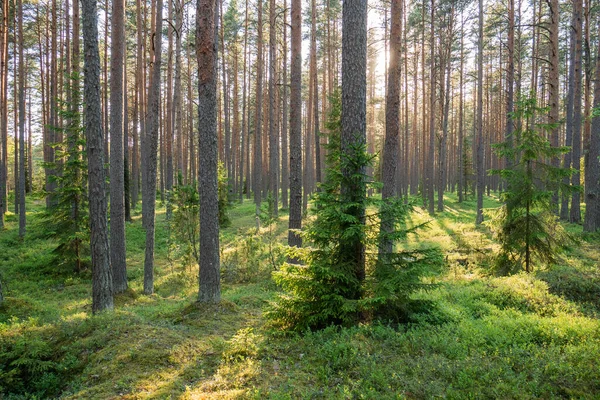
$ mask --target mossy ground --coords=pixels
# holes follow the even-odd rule
[[[128,274],[131,288],[116,299],[116,311],[92,317],[90,271],[78,274],[57,265],[51,254],[53,243],[42,237],[43,227],[34,223],[44,201],[28,198],[29,233],[23,242],[18,238],[16,217],[8,213],[6,230],[0,232],[0,270],[7,300],[0,310],[0,396],[5,398],[138,399],[270,398],[274,399],[351,398],[600,398],[600,252],[598,235],[581,235],[581,226],[569,225],[567,230],[583,238],[553,269],[538,267],[535,274],[496,278],[489,273],[493,253],[498,249],[486,227],[474,228],[475,206],[473,200],[458,204],[454,195],[447,195],[446,212],[438,213],[418,238],[410,238],[409,246],[439,246],[447,256],[447,271],[435,278],[436,288],[413,296],[420,301],[408,325],[366,324],[347,329],[331,328],[302,336],[272,331],[264,317],[265,306],[276,298],[277,289],[269,278],[286,237],[287,214],[281,212],[277,226],[255,233],[254,206],[247,201],[231,210],[232,226],[222,230],[223,300],[219,306],[197,305],[197,266],[183,265],[169,250],[164,212],[157,214],[155,295],[142,295],[144,235],[138,210],[127,227]],[[418,208],[409,223],[421,223],[431,218]],[[486,207],[498,206],[496,197],[486,198]],[[269,248],[277,255],[270,258]]]

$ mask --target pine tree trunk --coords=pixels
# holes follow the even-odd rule
[[[550,61],[548,77],[548,99],[549,105],[548,124],[556,124],[550,133],[550,145],[557,148],[559,144],[559,129],[558,125],[559,121],[559,66],[559,4],[558,0],[549,0],[550,9],[549,40]],[[551,158],[551,165],[558,168],[560,162],[558,156]],[[556,208],[556,212],[558,212],[558,192],[553,195],[553,203]]]
[[[272,217],[277,217],[279,205],[278,203],[279,189],[279,134],[276,121],[276,89],[275,85],[276,75],[276,17],[275,0],[269,0],[269,23],[270,27],[269,34],[269,129],[269,167],[270,189],[272,197],[272,207],[273,213]]]
[[[594,232],[600,229],[600,163],[599,159],[600,155],[600,116],[596,116],[592,119],[588,157],[588,164],[585,170],[586,194],[585,193],[586,207],[584,223],[583,228],[585,232]],[[596,58],[596,63],[594,89],[594,109],[600,107],[600,45],[599,43]]]
[[[400,62],[402,42],[401,32],[402,28],[402,17],[401,0],[392,0],[391,5],[390,57],[387,82],[385,140],[383,151],[382,170],[382,197],[384,201],[397,195],[397,188],[396,171],[398,164],[399,135],[400,91],[401,66]],[[381,217],[381,225],[380,230],[383,235],[389,234],[393,231],[394,223],[392,216],[384,212]],[[381,241],[379,251],[380,256],[392,253],[393,247],[393,241],[384,236]]]
[[[253,185],[255,208],[255,215],[257,227],[259,224],[259,220],[262,188],[263,184],[262,180],[263,166],[262,153],[263,149],[262,142],[262,118],[263,96],[263,90],[262,88],[263,80],[263,23],[262,14],[263,10],[262,1],[258,1],[257,41],[256,82],[256,103],[255,101],[256,110],[254,144]]]
[[[302,247],[302,240],[300,235],[296,231],[302,229],[302,159],[301,146],[302,124],[301,70],[302,66],[301,50],[302,40],[301,24],[302,20],[301,10],[301,0],[291,0],[291,61],[290,78],[291,82],[290,99],[290,131],[289,135],[290,177],[289,222],[288,246]]]
[[[6,69],[7,65],[6,59],[8,55],[8,38],[6,37],[8,28],[8,0],[0,0],[0,10],[2,13],[2,17],[0,20],[0,230],[4,229],[4,215],[6,211],[6,204],[7,198],[6,194],[7,180],[6,168],[7,160],[7,92],[7,78],[8,74]]]
[[[580,186],[581,131],[582,129],[582,116],[581,112],[582,104],[582,10],[582,0],[573,0],[573,24],[575,36],[574,83],[573,120],[572,145],[572,161],[575,172],[572,176],[571,184],[575,186]],[[571,223],[579,223],[581,220],[580,197],[580,191],[575,191],[572,195],[572,199],[569,219]]]
[[[126,253],[125,249],[124,178],[124,126],[123,122],[124,114],[123,104],[124,92],[124,46],[125,42],[124,21],[125,3],[121,0],[112,0],[111,30],[110,85],[110,152],[111,156],[110,171],[110,241],[113,284],[115,294],[124,292],[127,288]]]
[[[113,309],[113,289],[112,272],[110,266],[107,212],[107,202],[105,194],[104,143],[102,124],[100,89],[100,61],[98,43],[98,36],[96,0],[82,0],[82,27],[84,42],[84,82],[85,124],[88,164],[90,230],[91,234],[90,245],[92,264],[92,309],[94,313]]]
[[[345,0],[343,4],[342,31],[342,104],[341,127],[341,147],[342,157],[354,159],[359,155],[355,153],[357,146],[366,146],[366,74],[367,52],[367,3],[362,0]],[[364,179],[353,179],[354,174],[366,174],[365,167],[359,169],[351,168],[342,168],[342,174],[344,178],[341,190],[341,202],[357,204],[347,211],[359,220],[361,224],[365,224],[365,203],[366,195]],[[364,244],[355,236],[355,240],[350,240],[341,246],[345,247],[339,253],[350,263],[354,266],[354,278],[361,283],[365,278],[365,251]],[[351,298],[358,299],[361,295],[361,287],[356,287],[354,293],[349,294]]]
[[[282,71],[283,79],[282,114],[281,149],[281,158],[282,162],[281,171],[281,193],[282,207],[286,210],[289,206],[288,196],[289,178],[289,160],[288,137],[288,82],[287,78],[288,60],[287,42],[288,20],[287,0],[284,0],[284,9],[283,16],[284,20],[282,25],[283,35],[282,44],[283,42],[283,67]]]
[[[26,219],[25,196],[26,177],[25,160],[25,71],[24,48],[23,15],[23,9],[22,0],[17,0],[18,24],[18,37],[19,59],[19,70],[18,74],[19,78],[19,164],[18,173],[19,177],[18,181],[19,215],[19,237],[24,238],[26,231]]]
[[[476,225],[483,223],[483,196],[485,181],[484,158],[483,127],[483,21],[484,17],[483,10],[483,0],[479,0],[479,25],[477,71],[477,90],[476,133],[476,172],[477,206]]]
[[[435,149],[435,122],[436,100],[436,72],[435,49],[435,12],[436,8],[435,4],[435,0],[431,0],[431,14],[430,37],[430,68],[431,86],[430,84],[429,134],[428,157],[424,161],[426,164],[426,172],[425,176],[426,182],[425,188],[427,192],[427,197],[428,211],[430,215],[434,215],[434,171]]]
[[[199,151],[200,194],[200,246],[199,301],[205,303],[218,303],[220,299],[220,279],[218,201],[217,166],[218,160],[217,133],[217,100],[216,96],[217,86],[217,61],[216,0],[198,0],[196,14],[196,44],[199,72],[199,97],[198,101],[200,146]]]
[[[142,144],[143,158],[145,159],[142,172],[143,220],[146,231],[145,260],[144,265],[144,294],[150,294],[154,293],[154,252],[155,230],[155,214],[157,175],[157,158],[159,131],[160,99],[161,48],[162,16],[163,0],[156,0],[155,28],[152,36],[153,46],[152,58],[151,83],[148,98],[148,106],[146,126],[146,130]]]

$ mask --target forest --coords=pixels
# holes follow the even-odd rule
[[[0,0],[0,399],[552,399],[600,399],[600,5],[587,0],[95,0]]]

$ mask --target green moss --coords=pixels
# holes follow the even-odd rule
[[[517,275],[506,278],[490,277],[485,267],[488,254],[497,248],[488,231],[474,228],[474,202],[457,203],[454,194],[447,195],[447,211],[439,213],[415,245],[440,247],[448,257],[449,273],[434,280],[435,288],[413,294],[409,321],[400,325],[367,324],[345,329],[331,328],[301,336],[272,331],[264,323],[263,308],[276,297],[277,287],[268,279],[271,268],[266,252],[266,239],[257,251],[257,267],[254,271],[243,260],[231,267],[237,275],[247,274],[247,280],[227,279],[223,284],[223,303],[218,306],[202,306],[197,303],[197,269],[167,260],[163,210],[158,214],[156,264],[156,295],[142,296],[144,234],[138,213],[127,227],[129,291],[117,297],[115,312],[91,317],[91,284],[89,271],[79,275],[59,269],[49,261],[52,247],[37,235],[33,224],[23,243],[17,237],[17,221],[9,216],[7,230],[0,233],[0,266],[7,297],[0,311],[0,391],[7,398],[50,398],[60,396],[67,399],[144,398],[173,398],[336,399],[357,398],[380,399],[415,398],[598,398],[600,394],[600,335],[597,262],[599,237],[588,236],[582,246],[567,252],[562,265],[531,275]],[[255,231],[254,206],[247,202],[231,209],[232,226],[223,230],[223,252],[240,252],[249,232]],[[285,242],[287,217],[282,213],[273,230],[278,241]],[[29,219],[34,221],[42,202],[32,202]],[[410,217],[415,224],[430,218],[419,211]],[[497,204],[493,198],[486,198],[486,206]],[[266,234],[264,226],[254,240]]]

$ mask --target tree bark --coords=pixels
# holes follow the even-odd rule
[[[430,215],[433,215],[435,211],[434,198],[434,171],[435,149],[435,122],[436,100],[436,72],[435,49],[435,12],[436,8],[435,4],[435,0],[431,0],[431,15],[430,38],[430,70],[431,78],[430,93],[429,126],[429,136],[428,157],[424,161],[426,164],[426,175],[425,173],[426,184],[428,211]]]
[[[220,299],[220,278],[218,200],[217,168],[218,158],[217,129],[217,63],[216,0],[198,0],[196,14],[196,44],[199,73],[199,98],[198,102],[200,147],[199,152],[200,194],[200,246],[199,301],[205,303],[218,303]]]
[[[111,32],[110,81],[110,152],[111,156],[110,171],[110,241],[113,284],[115,294],[124,292],[127,288],[126,252],[125,245],[125,213],[124,192],[125,188],[124,175],[124,140],[123,136],[124,130],[124,106],[123,102],[124,94],[124,49],[125,43],[124,20],[125,5],[123,0],[112,0]]]
[[[484,17],[483,8],[483,0],[479,0],[479,26],[477,70],[477,100],[476,123],[476,152],[476,174],[477,204],[476,225],[483,223],[483,195],[485,182],[484,159],[483,126],[483,21]]]
[[[256,100],[255,104],[256,108],[254,143],[253,185],[254,192],[255,212],[256,224],[259,225],[259,220],[262,188],[263,184],[262,179],[263,167],[262,152],[263,148],[262,143],[262,129],[263,85],[263,21],[262,16],[263,10],[262,1],[258,1],[257,39],[256,84]]]
[[[386,108],[385,142],[383,150],[382,171],[382,197],[384,201],[397,195],[397,188],[396,171],[398,164],[398,139],[400,128],[399,120],[400,106],[401,56],[402,40],[401,34],[402,30],[402,17],[401,0],[392,0],[391,5],[390,57],[388,69]],[[388,213],[381,213],[381,231],[383,235],[390,234],[393,230],[395,222]],[[392,253],[393,247],[393,241],[386,237],[382,237],[379,250],[380,256]]]
[[[277,99],[275,82],[276,78],[276,13],[275,0],[270,0],[269,3],[269,88],[269,167],[270,191],[272,194],[272,203],[273,217],[278,217],[279,197],[279,134],[276,121],[276,99]]]
[[[287,0],[284,0],[284,7],[283,16],[284,20],[282,25],[283,35],[283,52],[282,56],[283,60],[283,67],[282,71],[283,79],[282,112],[281,150],[281,158],[282,162],[281,169],[281,195],[282,207],[286,210],[289,206],[288,194],[289,180],[289,166],[288,131],[288,62],[288,45],[287,41],[288,19]]]
[[[19,237],[24,238],[26,231],[26,224],[25,191],[26,181],[25,156],[25,71],[24,48],[23,17],[23,9],[22,0],[17,0],[18,24],[19,70],[18,75],[19,79],[19,164],[18,173],[19,177],[18,181],[19,215]]]
[[[156,174],[159,129],[160,101],[161,46],[163,0],[156,0],[156,8],[155,27],[152,37],[152,58],[151,83],[148,98],[148,105],[146,125],[147,129],[142,144],[144,163],[142,172],[143,212],[143,220],[146,231],[145,260],[144,265],[144,294],[150,294],[154,293],[154,257],[156,192],[157,178]]]
[[[113,309],[113,285],[109,254],[109,245],[107,221],[107,203],[105,193],[104,144],[102,124],[100,89],[100,59],[99,55],[96,0],[82,0],[82,28],[84,40],[84,87],[85,109],[85,124],[88,164],[89,210],[90,216],[90,245],[92,264],[92,309],[94,313]]]
[[[585,170],[586,194],[585,193],[586,205],[585,216],[583,228],[585,232],[594,232],[600,229],[600,163],[599,159],[600,155],[600,116],[594,116],[592,120],[589,145],[588,160],[588,164]],[[599,43],[596,58],[596,64],[594,88],[594,100],[593,109],[600,107],[600,45]]]
[[[290,77],[291,81],[290,100],[290,131],[289,135],[290,171],[289,227],[288,238],[288,246],[301,247],[302,243],[301,236],[296,232],[302,228],[302,159],[301,146],[302,124],[301,70],[302,66],[302,58],[301,51],[302,39],[301,24],[302,20],[301,9],[301,0],[291,0],[291,62]]]
[[[573,120],[572,145],[572,162],[574,171],[571,182],[575,187],[580,185],[581,132],[582,128],[582,116],[581,112],[582,104],[582,0],[573,0],[573,27],[575,36],[574,81]],[[580,191],[575,191],[572,195],[571,207],[570,212],[569,219],[571,223],[579,223],[581,220],[580,197]]]
[[[366,146],[366,74],[367,52],[367,3],[363,0],[345,0],[343,4],[342,29],[342,104],[341,127],[341,148],[342,156],[354,160],[357,156],[356,151],[358,146]],[[366,194],[364,178],[356,179],[355,175],[360,174],[364,177],[367,168],[342,168],[342,174],[344,178],[341,190],[341,202],[357,204],[347,211],[359,220],[361,224],[365,224],[365,206]],[[364,244],[357,238],[344,244],[346,248],[340,250],[343,257],[354,266],[354,277],[359,283],[365,279],[365,251]],[[357,299],[361,297],[361,290],[359,286],[349,297]]]

